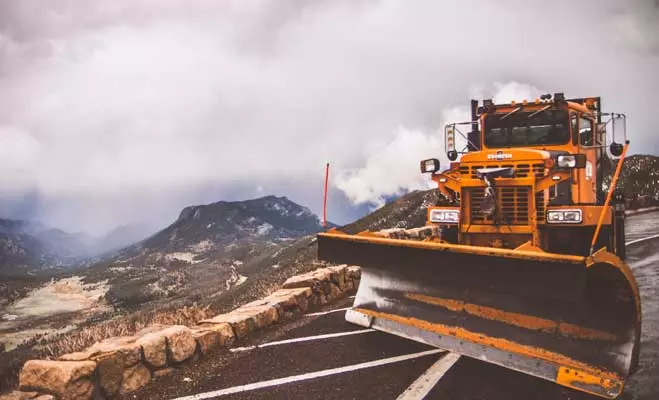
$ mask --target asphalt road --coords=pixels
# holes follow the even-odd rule
[[[433,348],[379,332],[367,330],[345,322],[343,308],[350,306],[352,299],[346,299],[320,311],[339,311],[307,316],[293,322],[275,327],[247,341],[235,344],[233,349],[182,367],[139,392],[126,398],[187,400],[207,398],[233,400],[262,399],[395,399],[444,355]],[[591,399],[597,398],[546,381],[462,356],[435,385],[429,385],[427,399]],[[627,384],[622,399],[659,399],[659,236],[629,245],[627,261],[633,270],[641,291],[643,312],[643,333],[640,368]],[[659,235],[659,213],[631,216],[627,221],[628,242]],[[342,336],[322,337],[336,332]],[[268,345],[256,348],[248,347],[260,344]],[[301,338],[305,341],[289,341]]]

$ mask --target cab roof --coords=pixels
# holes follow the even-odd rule
[[[596,97],[565,99],[563,93],[556,93],[553,97],[548,94],[531,101],[524,100],[518,103],[514,101],[510,103],[494,104],[490,98],[483,101],[483,105],[478,107],[477,112],[479,116],[485,113],[508,112],[521,106],[524,108],[528,107],[531,110],[536,110],[549,105],[566,105],[570,108],[578,111],[599,113],[601,109],[600,98]]]

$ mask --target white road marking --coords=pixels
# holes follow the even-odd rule
[[[344,307],[346,308],[341,308],[327,311],[312,313],[306,314],[305,317],[316,316],[324,315],[337,312],[344,311],[351,309],[353,307]]]
[[[435,363],[410,385],[396,400],[423,400],[437,383],[444,375],[459,359],[461,355],[454,353],[448,353]]]
[[[279,385],[313,379],[349,372],[391,364],[440,353],[446,350],[436,349],[426,351],[361,363],[348,366],[329,369],[308,373],[253,383],[194,395],[176,398],[171,400],[200,400],[213,398],[221,396],[271,387]]]
[[[627,242],[624,244],[627,246],[637,243],[652,239],[659,238],[659,234],[658,234],[647,237],[638,239]]]
[[[285,344],[325,339],[366,333],[375,332],[375,329],[362,329],[364,330],[359,330],[326,334],[320,335],[297,338],[290,339],[270,342],[258,345],[242,347],[231,348],[230,351],[235,352],[247,351],[267,347]]]

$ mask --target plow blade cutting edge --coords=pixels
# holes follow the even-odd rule
[[[640,301],[637,287],[629,267],[613,254],[602,250],[588,257],[519,250],[448,244],[442,242],[405,240],[376,237],[368,233],[352,235],[332,231],[318,235],[318,258],[324,261],[362,266],[362,276],[353,308],[346,313],[347,321],[390,333],[555,382],[561,385],[607,398],[616,398],[622,391],[625,380],[637,366],[640,341]]]

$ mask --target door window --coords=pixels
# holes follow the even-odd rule
[[[595,145],[594,141],[593,130],[593,122],[586,118],[581,117],[579,123],[579,133],[580,143],[585,146],[591,146]]]

